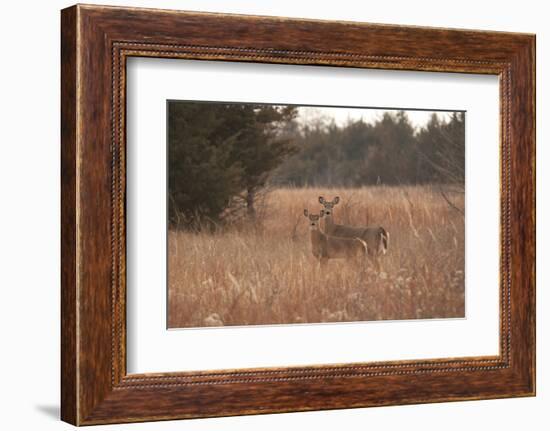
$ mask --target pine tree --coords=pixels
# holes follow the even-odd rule
[[[295,117],[295,109],[290,107],[262,106],[246,104],[233,104],[186,102],[169,102],[168,107],[168,157],[169,221],[172,226],[183,226],[199,228],[220,222],[226,209],[238,198],[245,199],[249,216],[253,218],[255,214],[255,197],[267,180],[271,171],[295,150],[292,139],[280,132]]]

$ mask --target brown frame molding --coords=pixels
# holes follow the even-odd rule
[[[374,406],[535,395],[535,35],[398,26],[158,10],[76,5],[62,11],[61,41],[62,235],[61,418],[75,425]],[[389,69],[494,74],[500,76],[501,133],[501,325],[500,356],[281,368],[146,374],[126,374],[125,269],[125,136],[126,58],[136,56]]]

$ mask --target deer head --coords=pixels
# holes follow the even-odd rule
[[[324,208],[324,213],[327,217],[331,217],[332,215],[333,207],[339,203],[340,198],[337,196],[331,201],[327,201],[323,196],[319,196],[319,202]]]
[[[304,209],[304,216],[308,218],[309,219],[310,227],[311,230],[318,230],[319,228],[319,219],[325,215],[324,210],[321,210],[319,214],[312,214],[306,209]]]

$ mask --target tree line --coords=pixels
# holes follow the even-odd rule
[[[464,188],[465,122],[464,113],[454,113],[445,121],[435,114],[422,129],[415,129],[404,111],[388,112],[372,124],[358,119],[339,126],[333,121],[316,121],[302,125],[298,120],[299,107],[289,106],[171,101],[168,105],[168,172],[169,222],[172,227],[195,228],[237,217],[255,218],[258,201],[267,187],[291,186],[296,187],[314,186],[323,187],[339,186],[352,187],[380,184],[450,184]]]
[[[434,114],[425,126],[419,130],[415,130],[404,110],[393,113],[385,113],[382,118],[372,124],[360,120],[348,122],[345,126],[339,126],[333,122],[326,124],[317,124],[313,127],[305,126],[293,136],[295,144],[300,150],[281,165],[272,175],[272,183],[279,185],[292,185],[297,187],[312,186],[333,186],[354,187],[379,184],[394,185],[406,184],[410,185],[439,183],[460,185],[464,183],[465,130],[464,125],[464,113],[453,113],[447,122]]]

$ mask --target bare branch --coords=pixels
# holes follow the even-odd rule
[[[440,185],[439,190],[441,195],[450,207],[454,209],[460,213],[463,217],[465,215],[464,211],[452,203],[443,190]]]

